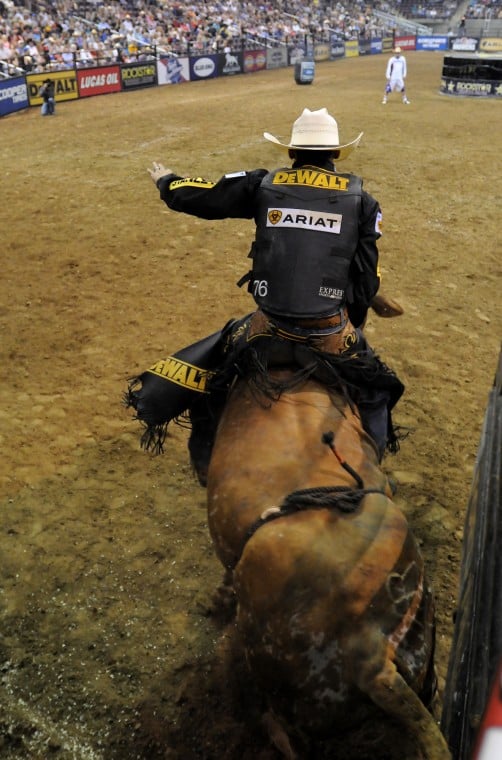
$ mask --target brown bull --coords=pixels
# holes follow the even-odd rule
[[[438,760],[450,757],[444,738],[425,704],[434,693],[434,617],[432,596],[424,575],[423,561],[403,513],[393,501],[387,480],[379,466],[376,448],[361,427],[360,419],[340,397],[311,379],[305,385],[284,392],[273,403],[240,381],[231,393],[218,430],[208,475],[208,523],[218,556],[224,566],[232,571],[238,604],[237,625],[253,677],[266,695],[271,709],[267,718],[271,739],[286,758],[296,757],[286,731],[279,726],[294,726],[313,736],[336,735],[337,729],[363,720],[371,702],[399,721],[414,738],[424,758]],[[287,373],[275,373],[278,380]]]

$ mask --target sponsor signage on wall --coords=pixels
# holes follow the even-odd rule
[[[66,70],[68,71],[54,72],[49,74],[45,73],[29,74],[26,79],[28,90],[30,105],[34,106],[42,104],[43,98],[39,96],[39,90],[45,79],[50,79],[54,81],[55,87],[55,98],[56,102],[78,99],[77,79],[75,70]]]
[[[227,51],[217,56],[217,76],[226,76],[243,73],[243,57],[242,52],[237,52]]]
[[[407,35],[409,36],[396,36],[395,39],[394,45],[401,47],[402,51],[409,50],[416,50],[416,40],[415,36]]]
[[[157,71],[156,62],[153,60],[146,62],[138,62],[130,64],[124,64],[120,67],[123,89],[127,90],[150,86],[157,84]]]
[[[448,37],[446,36],[434,35],[436,36],[422,36],[418,35],[416,42],[416,50],[426,51],[439,50],[448,50]]]
[[[4,80],[0,80],[0,117],[28,107],[29,106],[28,93],[28,89],[24,77],[17,77]]]
[[[121,91],[122,87],[121,84],[120,67],[117,65],[108,67],[99,67],[87,69],[77,69],[77,77],[78,91],[80,97],[87,97]]]
[[[480,39],[479,47],[479,51],[485,53],[502,53],[502,38],[498,37],[488,37]]]
[[[460,38],[450,38],[450,44],[451,50],[462,52],[474,52],[477,50],[478,42],[477,38],[462,37]]]
[[[327,44],[315,44],[313,50],[313,56],[315,61],[322,61],[330,59],[330,46]]]
[[[243,57],[243,62],[244,72],[247,73],[266,69],[266,48],[261,50],[249,50],[244,52]]]
[[[215,77],[217,74],[217,55],[208,55],[206,56],[202,56],[195,58],[190,58],[190,80],[201,80]]]
[[[159,85],[170,84],[179,84],[190,80],[189,57],[178,57],[167,55],[161,55],[157,62],[157,80]]]
[[[379,38],[372,38],[370,42],[370,53],[373,54],[377,54],[382,53],[383,49],[383,40]]]
[[[345,53],[346,57],[355,57],[359,55],[359,44],[357,40],[350,40],[345,42]]]
[[[370,40],[364,39],[360,39],[359,42],[359,55],[366,55],[370,53],[371,49],[371,45]]]
[[[283,46],[276,48],[268,48],[266,52],[267,59],[267,63],[266,65],[267,69],[272,69],[284,67],[288,66],[288,49]]]
[[[345,57],[345,43],[341,40],[333,40],[331,44],[330,54],[330,58],[335,59]]]

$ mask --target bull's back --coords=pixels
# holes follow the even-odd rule
[[[285,497],[294,490],[330,486],[357,487],[353,476],[342,468],[331,450],[323,441],[323,433],[334,432],[337,452],[361,477],[366,487],[384,489],[388,482],[379,467],[375,447],[362,428],[359,418],[341,397],[331,395],[317,382],[311,381],[300,389],[289,391],[273,402],[265,398],[259,399],[242,383],[231,396],[220,423],[208,472],[208,522],[218,556],[227,567],[233,567],[240,556],[246,541],[248,528],[270,507],[280,505]]]

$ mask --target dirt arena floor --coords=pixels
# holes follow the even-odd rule
[[[5,758],[104,760],[154,759],[271,760],[277,757],[260,727],[252,686],[238,667],[227,672],[221,647],[224,623],[212,599],[223,577],[206,528],[205,494],[192,475],[186,448],[188,430],[172,425],[163,456],[153,457],[139,448],[139,425],[121,404],[128,378],[253,308],[249,295],[235,286],[244,271],[254,224],[246,220],[207,222],[167,211],[145,170],[154,159],[181,172],[216,179],[226,171],[279,166],[284,155],[261,137],[264,130],[289,139],[291,124],[304,108],[327,107],[339,120],[342,141],[365,132],[361,147],[338,168],[360,174],[383,207],[385,231],[380,244],[383,291],[403,304],[405,315],[392,321],[371,315],[366,333],[382,359],[395,369],[407,386],[394,418],[412,431],[396,456],[384,459],[384,467],[399,483],[398,497],[420,540],[437,598],[437,666],[443,690],[452,633],[465,513],[487,400],[494,377],[502,336],[500,220],[501,103],[491,100],[450,98],[439,93],[442,53],[409,53],[408,107],[395,96],[381,106],[386,59],[380,56],[318,64],[313,85],[296,86],[291,69],[58,104],[55,119],[41,118],[38,108],[2,119],[0,125],[2,162],[0,320],[1,335],[0,472],[1,505],[0,532],[0,757]],[[381,720],[320,746],[318,758],[415,760],[416,754],[393,723]]]

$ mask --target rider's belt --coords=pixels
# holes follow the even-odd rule
[[[348,314],[346,308],[342,308],[339,312],[328,317],[320,318],[295,318],[291,320],[284,320],[272,315],[266,313],[269,328],[277,336],[301,341],[312,337],[329,335],[340,332],[345,326],[348,320]]]

